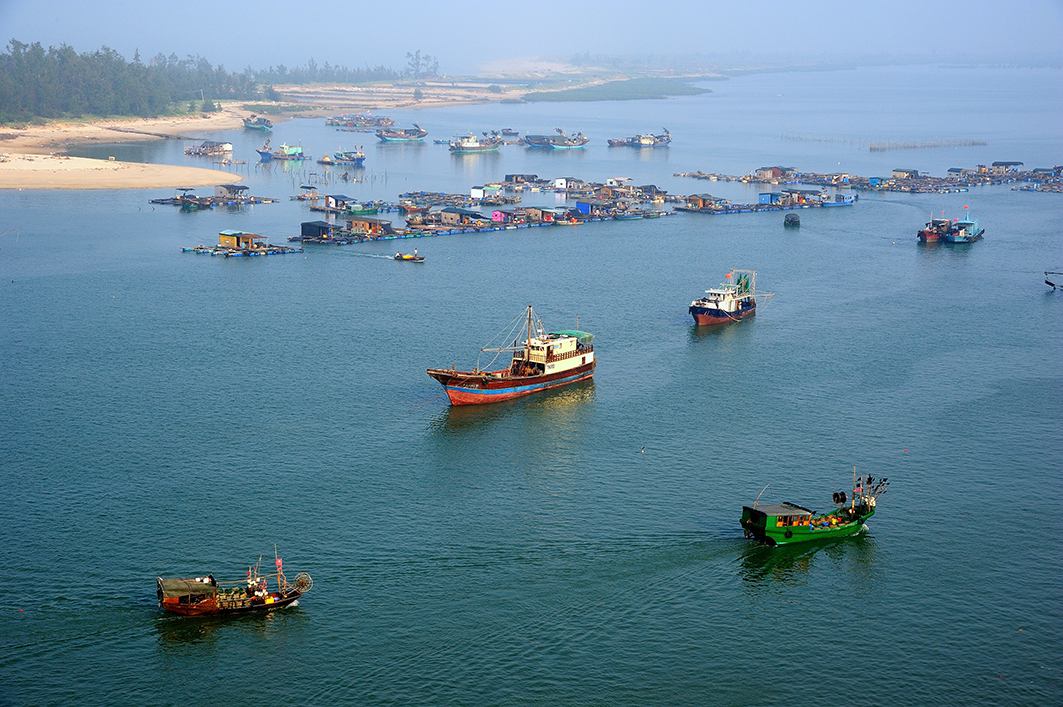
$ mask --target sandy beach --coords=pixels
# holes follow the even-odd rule
[[[59,153],[72,144],[130,142],[181,136],[200,137],[210,131],[240,127],[246,112],[227,107],[219,113],[150,119],[116,119],[79,123],[56,123],[19,129],[6,127],[0,128],[0,189],[87,189],[166,188],[207,186],[241,181],[239,177],[228,172],[194,167],[144,164],[70,157]]]
[[[200,168],[123,162],[72,157],[55,154],[0,154],[0,189],[97,189],[166,188],[208,186],[240,181],[240,177],[228,172]]]
[[[227,107],[217,113],[192,115],[178,117],[111,119],[88,122],[53,123],[43,126],[33,126],[18,128],[0,126],[0,153],[48,153],[60,151],[72,144],[128,142],[179,136],[204,137],[206,132],[241,127],[243,118],[249,113],[233,107]]]

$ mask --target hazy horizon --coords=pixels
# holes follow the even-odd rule
[[[407,52],[420,51],[436,57],[443,73],[468,74],[508,61],[581,55],[679,57],[701,56],[731,63],[834,61],[869,59],[985,63],[1061,60],[1058,38],[1063,35],[1063,0],[1033,0],[1011,4],[975,0],[928,3],[910,0],[868,7],[832,1],[805,6],[771,0],[752,5],[729,2],[692,3],[665,1],[652,7],[624,0],[599,8],[550,0],[470,13],[467,5],[447,2],[358,8],[333,0],[322,0],[307,11],[276,0],[224,0],[174,16],[174,4],[119,2],[105,5],[79,0],[56,0],[44,6],[25,0],[0,0],[0,25],[5,49],[10,39],[47,46],[71,45],[78,52],[94,51],[105,45],[131,59],[137,50],[144,61],[159,54],[199,55],[230,70],[302,65],[309,61],[354,67],[385,65],[401,69]]]

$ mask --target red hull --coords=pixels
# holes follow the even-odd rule
[[[736,313],[729,316],[718,317],[706,314],[693,314],[696,324],[700,326],[709,325],[714,325],[723,324],[736,321],[755,315],[756,311],[755,308],[741,314]]]
[[[574,383],[592,378],[596,361],[591,362],[563,372],[549,375],[493,378],[490,373],[504,373],[504,370],[481,374],[433,369],[429,369],[428,374],[439,381],[444,387],[452,405],[472,405],[499,402]]]
[[[196,604],[182,604],[175,601],[165,600],[159,606],[166,611],[184,616],[211,616],[253,613],[263,611],[269,611],[289,605],[302,595],[298,592],[293,592],[282,598],[276,593],[270,595],[275,598],[272,603],[260,602],[251,603],[245,606],[230,608],[220,607],[216,601],[209,600]]]

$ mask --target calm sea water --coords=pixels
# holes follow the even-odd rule
[[[253,698],[323,704],[786,704],[853,691],[869,704],[1051,704],[1063,701],[1063,586],[1054,520],[1063,512],[1063,296],[1042,284],[1042,270],[1063,270],[1063,200],[1002,186],[949,195],[864,194],[854,208],[803,211],[800,231],[783,231],[781,213],[594,224],[324,248],[296,256],[229,260],[179,252],[232,227],[282,240],[312,215],[298,202],[187,214],[146,203],[168,191],[0,192],[0,246],[0,553],[7,589],[0,610],[0,704],[236,702]],[[743,173],[767,164],[878,175],[900,166],[933,172],[1005,159],[1042,167],[1060,162],[1063,85],[1059,71],[893,68],[842,72],[752,76],[711,84],[714,94],[666,101],[474,107],[393,114],[400,123],[419,122],[435,137],[493,128],[582,130],[595,140],[583,151],[552,154],[507,147],[500,154],[453,158],[442,145],[386,146],[303,119],[277,125],[272,142],[302,143],[315,155],[364,143],[369,154],[364,183],[329,182],[324,189],[370,200],[417,189],[458,191],[514,171],[592,179],[623,176],[678,192],[755,200],[755,188],[671,177],[681,169]],[[600,363],[593,382],[482,409],[450,409],[425,367],[477,365],[477,350],[530,302],[550,327],[594,331]],[[277,544],[289,575],[308,570],[316,586],[297,606],[268,617],[189,621],[159,614],[154,577],[206,573],[235,578]],[[855,467],[893,481],[865,535],[834,543],[771,550],[743,540],[737,517],[758,493],[824,510]],[[732,267],[758,269],[760,289],[778,293],[753,320],[714,331],[693,327],[685,306]],[[958,216],[966,205],[986,229],[986,240],[964,247],[918,247],[913,236],[932,212]],[[255,194],[286,198],[317,169],[247,166],[242,173]],[[77,153],[190,165],[178,142],[81,148]],[[867,140],[986,139],[984,147],[869,153]],[[671,148],[641,153],[604,147],[604,140],[663,126],[676,136]],[[237,158],[252,159],[262,136],[233,131]],[[429,258],[423,266],[395,263],[386,256],[416,246]],[[834,137],[833,142],[783,140],[784,133]]]

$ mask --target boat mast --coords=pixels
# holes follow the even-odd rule
[[[530,361],[530,356],[532,324],[533,311],[531,304],[528,307],[528,317],[527,326],[528,328],[527,341],[524,354],[525,361]]]
[[[853,471],[853,493],[851,499],[851,510],[855,509],[856,484],[856,468],[854,464]]]

